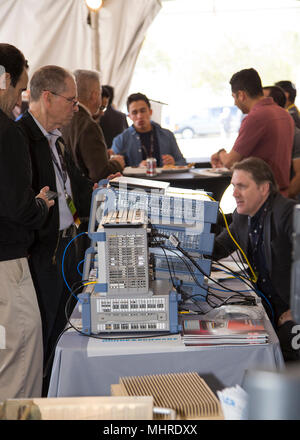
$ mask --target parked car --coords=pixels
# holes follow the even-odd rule
[[[234,132],[237,132],[241,123],[242,115],[241,111],[235,106],[227,106],[225,107],[212,107],[203,109],[187,118],[175,124],[174,133],[178,134],[187,139],[199,136],[215,134],[221,134],[223,133],[227,135]]]

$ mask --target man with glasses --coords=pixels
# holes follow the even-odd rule
[[[83,70],[81,69],[74,72],[78,92],[79,110],[69,124],[64,124],[62,131],[63,137],[70,152],[72,153],[74,161],[83,174],[95,183],[102,179],[106,178],[110,175],[119,172],[123,170],[125,164],[124,159],[121,155],[116,155],[110,160],[108,154],[107,149],[102,131],[99,125],[92,117],[98,113],[101,105],[101,89],[99,73],[91,70]]]
[[[62,139],[60,129],[72,120],[74,113],[78,112],[77,91],[75,80],[71,73],[58,66],[46,66],[41,68],[33,74],[30,84],[30,100],[29,109],[17,123],[27,139],[32,161],[33,185],[36,189],[46,181],[52,191],[57,192],[57,201],[47,220],[40,231],[36,234],[36,238],[30,250],[29,262],[33,280],[37,293],[42,319],[44,347],[44,362],[46,366],[54,348],[57,337],[64,328],[66,323],[64,309],[70,293],[62,274],[62,262],[65,249],[70,240],[75,237],[80,223],[80,218],[89,216],[89,206],[92,190],[92,183],[83,178],[66,149]],[[81,278],[76,269],[79,260],[76,253],[77,241],[69,247],[64,266],[65,279],[70,287]]]

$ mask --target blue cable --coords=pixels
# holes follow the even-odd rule
[[[84,259],[80,261],[77,266],[77,271],[82,277],[83,273],[81,271],[80,273],[79,266],[79,265],[83,263],[85,260],[86,259]],[[92,261],[96,261],[96,259],[92,259],[91,261],[94,262]]]
[[[265,296],[260,290],[256,289],[255,288],[255,292],[259,295],[258,296],[264,297],[263,298],[267,303],[270,308],[270,309],[272,313],[272,322],[274,326],[275,324],[275,320],[273,307],[272,306],[268,300]]]
[[[80,273],[78,274],[82,276],[83,274],[84,273],[80,272],[79,267],[79,265],[83,263],[85,260],[84,259],[80,261],[77,266],[77,272]]]
[[[80,236],[82,235],[86,235],[87,233],[88,232],[83,232],[77,235],[71,240],[70,241],[65,248],[62,259],[62,273],[63,279],[68,289],[71,293],[76,299],[76,300],[80,302],[79,298],[75,295],[73,294],[72,290],[69,285],[65,277],[64,268],[64,261],[66,252],[71,243]]]

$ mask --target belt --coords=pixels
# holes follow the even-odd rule
[[[70,238],[70,237],[74,238],[76,235],[76,228],[74,224],[72,224],[72,225],[65,229],[59,231],[59,236],[62,238]]]

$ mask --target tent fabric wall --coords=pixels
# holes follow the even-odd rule
[[[118,105],[126,100],[128,90],[138,55],[145,37],[148,28],[161,8],[161,4],[160,0],[117,0],[104,3],[104,8],[100,10],[99,18],[100,22],[99,26],[100,32],[100,62],[103,80],[103,84],[110,84],[116,88],[116,97],[115,104]],[[111,23],[115,25],[112,35]],[[109,44],[111,34],[113,44]]]
[[[87,23],[88,10],[83,0],[0,0],[0,41],[12,44],[22,50],[29,63],[29,75],[43,65],[55,64],[71,70],[82,68],[88,69],[92,68],[92,29]],[[115,87],[115,104],[119,107],[125,100],[138,54],[148,28],[161,8],[161,0],[104,0],[104,4],[99,14],[100,62],[100,70],[103,84],[110,84]]]

